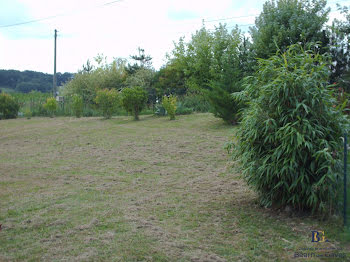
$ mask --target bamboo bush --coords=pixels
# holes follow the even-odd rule
[[[240,162],[245,180],[258,192],[261,203],[266,206],[276,205],[280,207],[288,205],[300,210],[310,210],[314,212],[333,211],[338,194],[338,184],[341,178],[342,135],[345,131],[346,120],[340,109],[333,106],[337,103],[332,95],[331,88],[328,84],[329,64],[327,57],[312,51],[305,51],[298,45],[293,45],[285,53],[276,55],[267,60],[259,60],[259,67],[257,72],[254,76],[245,79],[246,83],[244,91],[234,94],[235,99],[244,100],[249,106],[242,112],[242,121],[237,132],[237,143],[233,145],[232,155]]]

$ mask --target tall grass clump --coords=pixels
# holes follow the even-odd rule
[[[236,94],[236,99],[246,100],[248,107],[243,111],[242,120],[237,132],[237,143],[233,145],[233,155],[240,162],[245,180],[258,192],[262,204],[266,206],[275,205],[281,207],[288,205],[299,210],[308,210],[315,212],[333,212],[338,194],[338,184],[341,180],[342,148],[342,135],[345,131],[346,119],[339,108],[335,108],[336,101],[332,95],[331,87],[328,85],[329,67],[328,58],[313,51],[305,51],[298,45],[292,45],[285,53],[276,55],[266,60],[259,60],[258,72],[253,76],[245,79],[246,83],[244,91]]]

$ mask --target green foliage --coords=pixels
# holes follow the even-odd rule
[[[129,75],[133,75],[135,73],[140,69],[151,69],[152,65],[152,61],[151,63],[152,57],[150,56],[145,54],[145,50],[139,47],[138,48],[138,54],[129,57],[135,61],[134,64],[129,64],[126,66],[126,70]]]
[[[237,27],[229,34],[225,26],[220,25],[214,32],[214,38],[212,46],[213,52],[213,59],[210,67],[211,71],[212,79],[210,86],[211,87],[206,93],[208,100],[211,105],[211,110],[215,116],[222,118],[225,121],[232,124],[236,124],[238,117],[238,112],[242,107],[232,98],[231,93],[241,91],[241,82],[244,75],[241,64],[240,46],[242,45],[241,34]]]
[[[170,120],[175,120],[175,116],[177,104],[177,100],[175,96],[169,95],[171,96],[164,96],[162,100],[162,104],[170,118]]]
[[[92,73],[78,72],[80,73],[75,74],[73,79],[65,85],[63,92],[64,97],[65,96],[70,96],[75,94],[79,95],[83,98],[84,104],[94,104],[94,102],[96,95],[97,89],[99,85],[99,79],[97,75],[98,74]]]
[[[32,116],[33,115],[31,110],[28,108],[24,110],[24,116],[28,119],[30,119]]]
[[[239,111],[242,107],[240,103],[236,100],[234,100],[230,92],[226,88],[228,87],[218,83],[212,84],[212,90],[208,91],[207,96],[209,101],[211,105],[211,112],[217,117],[222,118],[226,122],[230,124],[235,125],[239,119],[239,114],[238,116]],[[239,91],[238,87],[235,91]]]
[[[250,74],[253,70],[254,60],[250,51],[250,44],[237,27],[229,32],[225,25],[220,25],[212,32],[203,27],[192,36],[191,40],[187,43],[181,38],[178,44],[176,44],[169,62],[160,75],[157,83],[159,88],[165,93],[170,92],[161,83],[168,83],[171,78],[177,84],[169,90],[185,90],[188,94],[188,91],[206,99],[201,102],[201,108],[199,109],[192,106],[185,106],[194,110],[204,112],[211,109],[215,116],[222,118],[227,122],[232,123],[236,123],[238,119],[238,112],[241,108],[241,105],[231,97],[231,93],[237,92],[242,90],[241,84],[243,77]]]
[[[74,113],[74,115],[78,118],[80,118],[83,112],[83,99],[80,95],[76,94],[75,93],[72,97],[72,109]]]
[[[190,108],[193,110],[191,111],[200,112],[209,112],[210,108],[210,105],[203,95],[191,93],[188,93],[188,94],[182,97],[180,101],[182,106],[186,108]]]
[[[32,113],[33,116],[46,116],[47,112],[43,106],[46,102],[47,98],[51,97],[51,94],[47,93],[43,93],[35,91],[31,91],[30,93],[13,93],[12,95],[18,102],[20,106],[20,110],[21,112],[25,112],[25,111],[28,107]]]
[[[340,180],[340,170],[342,159],[342,144],[341,137],[344,131],[345,116],[333,106],[336,102],[331,92],[327,82],[329,75],[329,62],[323,55],[310,51],[305,51],[298,45],[292,45],[286,53],[274,56],[266,60],[259,60],[259,69],[255,76],[246,79],[247,83],[245,90],[234,96],[249,102],[249,107],[244,110],[242,121],[237,133],[237,143],[234,147],[233,155],[240,160],[244,178],[260,195],[261,203],[267,206],[274,204],[281,206],[289,205],[297,209],[317,211],[333,211],[338,192],[337,184]]]
[[[156,92],[155,88],[153,84],[154,76],[155,74],[153,69],[140,67],[142,68],[137,69],[132,75],[130,75],[126,78],[125,85],[128,87],[140,86],[141,87],[147,92],[148,98],[147,100],[149,104],[154,104],[156,101]]]
[[[17,101],[10,95],[5,93],[1,93],[0,96],[0,119],[6,119],[17,118],[18,112],[20,107]]]
[[[185,115],[192,114],[193,112],[193,108],[189,108],[184,106],[182,102],[178,102],[178,104],[176,110],[176,115]]]
[[[102,112],[103,116],[107,119],[111,118],[113,114],[114,113],[115,113],[118,107],[119,103],[119,97],[118,92],[114,89],[109,90],[107,89],[102,89],[104,90],[99,90],[97,93],[96,100],[95,100],[98,107]]]
[[[154,114],[157,116],[164,116],[166,115],[166,111],[162,104],[156,104],[155,106],[155,110]]]
[[[56,99],[53,97],[49,97],[51,98],[47,98],[46,102],[43,106],[48,113],[49,113],[50,117],[53,117],[58,107]]]
[[[142,110],[145,106],[147,99],[147,94],[145,90],[143,88],[136,86],[137,87],[128,88],[124,88],[122,91],[122,104],[126,111],[131,113],[132,114],[133,114],[135,120],[139,120],[139,115]]]
[[[183,38],[180,38],[179,43],[175,45],[174,49],[172,52],[172,58],[170,58],[170,63],[176,65],[176,70],[181,70],[184,72],[186,88],[194,92],[200,93],[202,90],[206,90],[210,88],[209,86],[211,78],[211,72],[210,68],[213,52],[212,54],[212,50],[213,34],[208,30],[204,26],[196,32],[188,43],[185,43]]]
[[[162,96],[164,95],[175,94],[178,96],[182,96],[186,94],[187,90],[185,83],[185,77],[184,72],[179,64],[176,60],[169,63],[158,71],[155,75],[154,84],[158,95]]]
[[[0,70],[0,87],[6,87],[14,92],[15,91],[17,92],[28,93],[32,91],[48,92],[52,91],[52,80],[53,76],[50,74],[46,74],[44,73],[31,71],[27,70],[22,72],[17,70]],[[57,73],[57,83],[59,86],[69,81],[72,76],[72,73]]]
[[[253,49],[257,57],[262,58],[267,58],[276,53],[280,49],[283,53],[291,44],[314,42],[322,42],[324,46],[325,37],[322,31],[326,22],[328,21],[329,8],[326,8],[327,0],[279,0],[275,1],[268,1],[264,4],[262,13],[256,18],[255,27],[251,28],[251,36],[253,40]]]
[[[344,92],[350,93],[350,72],[349,68],[350,54],[350,15],[348,7],[342,7],[338,6],[339,10],[344,17],[339,19],[335,19],[332,24],[328,33],[329,35],[329,51],[332,57],[331,72],[332,70],[331,79],[331,83],[337,82],[339,87],[346,91]]]
[[[64,86],[63,95],[68,96],[75,94],[80,95],[83,99],[84,104],[88,106],[95,105],[95,100],[98,90],[105,89],[114,89],[119,90],[123,88],[125,84],[126,75],[125,66],[125,61],[122,59],[116,59],[111,63],[107,63],[106,58],[100,55],[95,58],[95,60],[99,65],[96,67],[92,67],[89,62],[83,66],[83,70],[76,74],[72,80]]]

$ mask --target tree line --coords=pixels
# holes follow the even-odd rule
[[[53,74],[45,74],[45,73],[26,70],[27,71],[9,70],[0,70],[0,90],[3,89],[9,90],[13,92],[28,93],[32,91],[48,92],[52,92],[53,80]],[[57,73],[57,84],[62,85],[69,81],[73,78],[73,73]]]

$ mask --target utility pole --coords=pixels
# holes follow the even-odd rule
[[[54,43],[54,67],[53,84],[53,96],[56,97],[57,82],[56,73],[56,49],[57,35],[57,31],[55,28]]]

